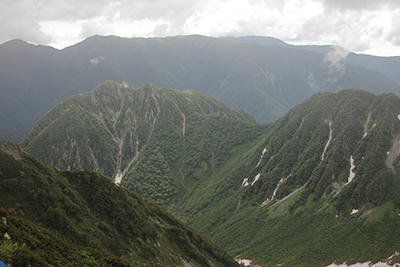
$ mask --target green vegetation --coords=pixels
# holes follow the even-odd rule
[[[2,222],[0,225],[0,258],[4,263],[16,266],[89,266],[97,267],[98,266],[112,266],[127,267],[132,265],[125,261],[103,250],[96,250],[92,248],[84,247],[68,244],[48,230],[29,221],[20,219],[12,216],[8,216],[5,210],[0,208]]]
[[[221,39],[193,35],[162,38],[122,38],[114,36],[92,36],[83,41],[65,49],[57,50],[50,47],[33,45],[20,40],[14,40],[0,45],[0,128],[30,129],[36,121],[57,103],[79,93],[86,93],[99,84],[109,80],[113,80],[127,84],[133,89],[149,82],[159,86],[174,88],[181,90],[192,89],[206,94],[222,101],[234,109],[243,109],[261,123],[272,122],[279,118],[296,105],[320,91],[336,92],[341,88],[359,88],[377,94],[393,92],[400,96],[400,87],[398,83],[398,58],[381,58],[378,65],[369,59],[377,57],[361,56],[363,60],[350,60],[350,64],[359,64],[365,67],[347,64],[341,61],[344,70],[336,71],[325,59],[325,54],[320,51],[306,51],[305,47],[294,49],[285,47],[257,45],[253,40],[248,44],[240,44]]]
[[[115,185],[108,179],[94,172],[61,172],[33,158],[14,143],[0,141],[0,201],[10,215],[30,220],[43,227],[47,228],[50,232],[40,229],[29,222],[11,217],[8,224],[0,226],[0,230],[3,234],[0,238],[0,248],[13,263],[25,262],[42,264],[44,263],[68,266],[75,266],[74,262],[88,266],[108,260],[114,266],[126,266],[127,262],[133,266],[145,266],[162,264],[160,266],[181,266],[184,262],[191,262],[199,266],[238,266],[232,258],[212,242],[178,220],[162,208],[134,193]],[[11,237],[11,241],[5,240],[3,236],[7,232]],[[65,243],[88,247],[84,249],[70,246]],[[94,249],[106,250],[114,255],[98,252]],[[45,250],[50,244],[53,250]],[[26,255],[25,259],[20,257],[21,253]],[[49,235],[51,231],[57,238]]]
[[[206,235],[231,254],[254,259],[255,264],[293,266],[320,266],[334,262],[378,261],[389,257],[398,250],[400,237],[398,211],[400,207],[399,176],[388,168],[385,161],[389,150],[400,133],[400,98],[393,94],[374,95],[365,91],[354,89],[341,90],[337,93],[318,93],[292,109],[280,119],[267,125],[258,124],[242,111],[234,111],[222,103],[195,91],[179,91],[147,84],[137,89],[130,89],[113,82],[106,82],[87,94],[70,98],[58,105],[41,118],[23,144],[30,153],[39,157],[43,154],[46,163],[51,165],[51,160],[61,162],[68,157],[75,157],[74,162],[57,167],[100,171],[103,165],[91,163],[108,160],[110,168],[104,168],[104,173],[110,178],[122,173],[121,186],[152,200],[201,233]],[[111,218],[98,213],[106,203],[113,203],[115,196],[105,200],[97,196],[90,182],[82,192],[92,192],[87,202],[99,204],[91,209],[97,216],[110,222]],[[186,235],[171,227],[172,232],[180,234],[181,238],[172,240],[190,249],[184,252],[196,258],[199,263],[205,260],[186,243],[192,239],[188,231]],[[123,229],[131,229],[129,222],[138,223],[128,215],[114,223]],[[67,135],[55,127],[64,123],[73,109],[77,113],[69,123]],[[143,224],[148,240],[154,240],[152,228]],[[81,124],[97,125],[88,131]],[[399,168],[399,154],[392,166]],[[355,175],[350,183],[350,168]],[[44,154],[54,153],[52,160]],[[82,186],[78,181],[74,182],[79,190]],[[141,233],[131,233],[133,239]],[[71,180],[66,172],[61,175]],[[107,214],[116,214],[110,209]],[[76,177],[84,174],[72,173]],[[353,158],[354,168],[350,165]],[[77,136],[85,134],[83,139]]]

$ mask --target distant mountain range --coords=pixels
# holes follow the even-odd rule
[[[383,57],[354,53],[350,51],[346,51],[340,47],[332,45],[290,45],[278,39],[270,37],[252,36],[248,36],[246,37],[225,37],[221,38],[229,41],[241,43],[256,44],[267,46],[277,46],[296,49],[306,50],[326,54],[336,52],[337,56],[349,64],[357,65],[377,71],[383,74],[397,83],[400,84],[400,56],[388,57]]]
[[[319,92],[295,107],[271,124],[259,124],[242,110],[235,111],[221,102],[194,90],[179,91],[148,84],[134,90],[111,80],[101,84],[88,93],[71,97],[61,102],[40,118],[28,136],[21,144],[30,154],[62,170],[83,170],[100,172],[127,189],[138,193],[163,206],[174,215],[210,238],[231,254],[252,259],[254,264],[269,266],[325,266],[331,263],[378,261],[400,262],[397,252],[400,248],[400,164],[400,97],[392,93],[376,95],[359,89],[341,90],[337,93]]]
[[[347,53],[327,46],[321,47],[312,46],[294,47],[270,38],[250,37],[239,39],[212,38],[196,35],[161,38],[123,38],[112,36],[93,36],[73,46],[60,50],[45,46],[29,44],[20,40],[14,40],[0,45],[0,137],[20,142],[38,119],[57,103],[75,94],[85,93],[106,80],[114,80],[133,88],[139,87],[148,82],[160,87],[168,87],[180,90],[192,89],[206,94],[220,100],[234,109],[242,109],[261,123],[271,122],[282,116],[289,110],[315,93],[322,91],[336,92],[340,89],[355,88],[366,90],[376,94],[392,92],[400,95],[398,58],[383,58],[351,54],[345,57]],[[22,133],[12,129],[23,129]]]

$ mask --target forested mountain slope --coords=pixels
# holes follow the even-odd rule
[[[168,87],[180,90],[193,89],[214,97],[235,109],[241,108],[262,123],[274,121],[285,114],[288,110],[317,92],[322,91],[336,92],[343,88],[358,88],[378,94],[388,92],[400,93],[400,86],[388,78],[378,72],[345,63],[341,58],[331,57],[315,52],[276,46],[270,47],[253,44],[240,44],[220,39],[201,36],[180,36],[164,38],[121,38],[113,36],[93,36],[77,44],[62,50],[57,50],[50,47],[32,45],[19,40],[14,40],[0,45],[0,128],[30,129],[38,119],[57,103],[75,94],[85,93],[106,80],[114,80],[134,88],[148,82],[160,87]]]
[[[98,170],[117,180],[122,186],[139,193],[161,204],[178,217],[202,233],[207,235],[232,254],[250,258],[261,265],[306,266],[327,265],[334,262],[378,261],[389,257],[400,250],[400,219],[399,215],[400,201],[399,153],[400,141],[400,98],[393,93],[377,95],[357,89],[342,90],[337,93],[318,93],[289,111],[285,116],[267,125],[256,124],[243,112],[236,112],[221,103],[194,91],[180,92],[147,84],[137,89],[126,88],[114,82],[106,82],[85,95],[72,97],[55,107],[39,120],[27,139],[22,143],[29,152],[50,163],[62,168]]]
[[[7,211],[0,207],[0,217],[3,221],[0,225],[0,260],[9,266],[96,266],[115,266],[126,267],[133,266],[125,260],[121,259],[114,255],[104,250],[98,250],[88,247],[83,247],[66,243],[66,242],[47,229],[37,225],[28,220],[23,219],[12,216],[8,216]],[[9,207],[11,213],[16,211]]]
[[[242,126],[241,135],[234,137],[234,145],[246,142],[247,137],[245,132],[251,132],[251,123],[257,123],[252,117],[240,110],[234,111],[223,103],[201,93],[189,90],[181,92],[174,89],[158,88],[151,84],[145,84],[141,88],[131,89],[112,81],[108,81],[98,86],[87,94],[74,96],[58,104],[39,120],[26,139],[22,142],[22,146],[33,155],[61,170],[87,170],[99,172],[114,179],[118,184],[123,176],[131,176],[134,171],[136,191],[146,197],[158,195],[165,201],[165,196],[175,197],[175,187],[179,185],[184,186],[180,178],[185,161],[190,160],[192,164],[200,164],[202,158],[212,152],[213,140],[205,143],[197,143],[198,135],[209,138],[207,124],[199,118],[212,118],[212,127],[217,126],[219,130],[212,128],[216,141],[222,142],[224,146],[228,146],[230,140],[226,140],[225,132]],[[142,160],[149,161],[157,168],[153,174],[158,176],[151,189],[144,185],[138,168],[142,168]],[[218,164],[225,155],[215,154],[214,163]]]
[[[113,184],[110,180],[94,172],[60,172],[32,157],[15,143],[0,141],[0,202],[10,215],[30,220],[42,227],[14,218],[3,219],[0,228],[0,255],[11,249],[7,255],[12,257],[10,262],[17,266],[40,266],[50,264],[57,266],[200,266],[238,266],[232,257],[207,239],[175,218],[164,209],[136,194]],[[73,247],[64,243],[90,247],[86,248]],[[93,248],[109,251],[108,253],[94,250]],[[0,216],[5,217],[4,212],[0,209]],[[41,228],[46,227],[51,233]],[[3,260],[9,262],[8,258]]]
[[[225,182],[209,193],[213,198],[201,206],[201,217],[193,212],[194,208],[183,209],[181,213],[186,215],[185,220],[232,253],[244,255],[268,266],[278,264],[286,266],[314,266],[327,265],[333,261],[353,263],[359,261],[377,261],[389,257],[399,250],[400,226],[399,210],[400,204],[399,150],[400,142],[400,98],[392,94],[376,96],[360,90],[343,90],[336,94],[319,93],[290,111],[282,118],[271,124],[264,134],[264,140],[250,157],[242,157],[241,163],[232,171],[225,173]]]

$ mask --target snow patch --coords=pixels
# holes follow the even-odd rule
[[[281,179],[278,183],[276,188],[275,189],[271,198],[271,201],[274,200],[275,196],[280,185],[288,179],[286,178],[289,178],[292,174],[289,175],[289,176],[281,178]]]
[[[119,172],[118,174],[117,172],[116,178],[115,176],[114,182],[116,185],[120,185],[122,178],[123,174]]]
[[[330,143],[332,139],[332,123],[329,119],[329,130],[330,128],[329,138],[325,146],[323,153],[321,157],[321,161],[325,160],[324,159],[325,154]]]
[[[268,204],[269,202],[270,204],[270,199],[269,198],[267,199],[263,202],[262,202],[260,206],[262,207]],[[399,215],[400,217],[400,214]]]
[[[397,116],[400,121],[400,114]]]
[[[390,262],[393,258],[394,257],[399,255],[399,252],[396,252],[388,258],[378,262],[374,264],[371,261],[360,263],[359,262],[351,265],[347,265],[347,263],[340,264],[332,263],[325,267],[399,267],[400,265],[396,263],[389,264],[392,262]]]
[[[348,183],[347,181],[346,185],[350,183],[354,179],[355,175],[354,169],[355,167],[354,163],[354,159],[352,155],[350,158],[351,168],[350,166],[350,171],[348,179]]]
[[[244,178],[243,183],[242,181],[241,187],[245,187],[249,185],[248,180],[248,178]]]
[[[255,178],[251,185],[253,186],[255,183],[260,177],[260,173],[258,173],[255,177]]]
[[[351,213],[349,214],[352,215],[357,213],[360,211],[357,209],[353,209]]]
[[[326,266],[329,267],[394,267],[386,263],[380,262],[377,263],[373,265],[370,264],[373,264],[369,261],[370,262],[358,263],[350,265],[345,264],[347,263],[337,265],[336,263],[331,263],[333,264]]]
[[[285,178],[281,178],[281,179],[278,183],[276,188],[275,189],[271,198],[271,201],[274,199],[278,189],[281,183],[283,183],[285,180]]]
[[[262,154],[258,163],[257,162],[256,169],[260,164],[261,162],[264,154],[267,152],[267,148],[264,148]]]
[[[235,261],[239,264],[243,264],[245,266],[250,266],[252,261],[253,260],[238,258],[236,258]]]

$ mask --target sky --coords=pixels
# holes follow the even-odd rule
[[[196,34],[214,37],[231,36],[247,36],[251,35],[275,37],[291,44],[329,44],[338,45],[351,52],[385,56],[400,56],[400,0],[228,0],[109,0],[0,0],[0,44],[16,38],[32,43],[46,45],[61,49],[79,42],[92,35],[115,35],[123,37],[160,37]]]

